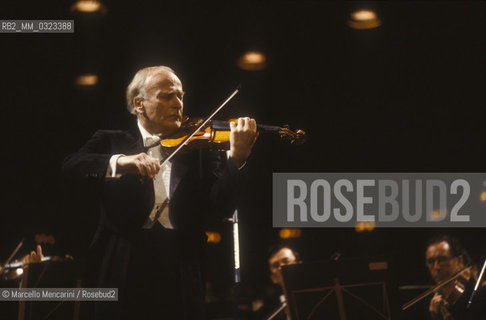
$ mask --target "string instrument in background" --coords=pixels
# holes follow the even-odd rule
[[[442,295],[450,308],[455,305],[465,292],[466,286],[469,280],[474,276],[472,272],[472,265],[464,268],[449,278],[443,281],[432,287],[420,295],[408,302],[403,305],[401,309],[403,312],[425,298],[437,292]],[[446,305],[442,305],[440,310],[443,319],[453,319]]]

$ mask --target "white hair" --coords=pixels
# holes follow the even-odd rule
[[[151,66],[153,67],[148,67],[141,69],[136,73],[131,82],[128,86],[126,92],[127,108],[130,113],[136,115],[135,108],[133,102],[134,98],[145,95],[144,89],[145,87],[146,81],[149,77],[151,75],[160,71],[170,72],[175,74],[175,72],[170,68],[166,66]]]

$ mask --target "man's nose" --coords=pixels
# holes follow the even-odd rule
[[[440,265],[438,260],[434,260],[433,268],[436,269],[440,269]]]
[[[182,109],[183,105],[183,101],[182,98],[178,97],[179,96],[174,95],[172,106],[175,108]]]

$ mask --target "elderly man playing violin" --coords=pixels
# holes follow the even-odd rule
[[[248,118],[239,118],[237,122],[231,124],[229,153],[216,152],[205,149],[193,150],[176,155],[169,161],[163,161],[168,155],[159,142],[161,137],[171,135],[181,127],[183,119],[183,102],[184,92],[181,82],[172,69],[164,66],[157,66],[138,70],[127,89],[127,108],[137,119],[133,128],[127,131],[114,131],[100,130],[79,150],[65,159],[63,165],[64,176],[75,181],[79,180],[90,181],[100,194],[100,223],[91,245],[90,270],[96,270],[89,279],[92,286],[119,289],[119,302],[98,302],[95,306],[95,316],[99,319],[127,319],[132,318],[159,319],[204,319],[204,280],[201,267],[203,251],[206,240],[204,225],[212,218],[231,214],[236,207],[245,181],[246,162],[258,135],[255,120]]]

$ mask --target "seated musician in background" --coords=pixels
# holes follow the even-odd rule
[[[464,271],[456,281],[452,281],[436,292],[430,302],[429,311],[432,319],[437,320],[486,319],[486,314],[484,290],[481,290],[480,294],[476,295],[470,309],[465,308],[469,299],[477,279],[477,269],[473,267],[469,270]],[[432,277],[436,284],[438,284],[449,279],[465,268],[471,265],[472,261],[468,253],[462,246],[458,239],[448,236],[440,236],[431,239],[428,243],[425,255],[426,264]]]
[[[281,272],[281,268],[284,266],[290,265],[298,263],[299,254],[287,245],[278,245],[273,247],[269,250],[268,259],[270,274],[270,278],[273,284],[277,285],[279,294],[278,301],[273,301],[271,310],[266,308],[266,319],[288,319],[289,313],[288,307],[283,291],[283,280]]]

